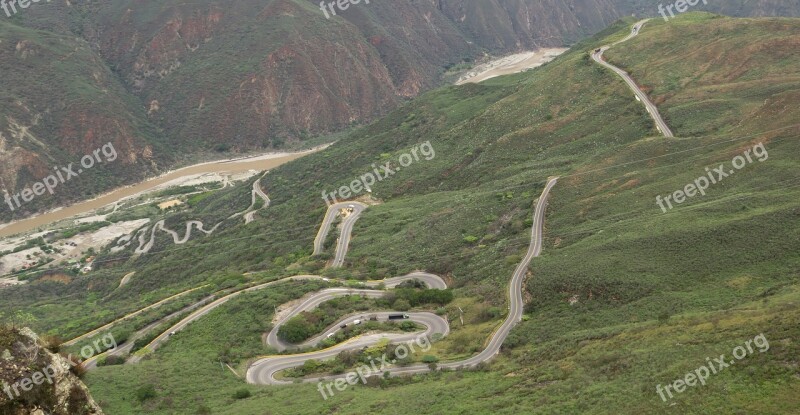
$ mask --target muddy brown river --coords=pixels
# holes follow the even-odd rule
[[[238,160],[228,160],[198,164],[173,171],[161,176],[133,185],[117,189],[94,199],[82,202],[57,210],[7,224],[0,224],[0,238],[31,231],[75,216],[89,213],[131,196],[148,191],[165,183],[188,176],[212,173],[234,174],[247,172],[253,170],[260,171],[269,170],[312,153],[321,150],[317,148],[303,152],[264,156]]]

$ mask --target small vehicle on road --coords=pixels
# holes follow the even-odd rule
[[[362,320],[358,319],[354,321],[353,324],[356,325],[360,325],[362,322]]]

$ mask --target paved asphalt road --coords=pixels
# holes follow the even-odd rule
[[[323,303],[342,296],[358,295],[370,298],[380,298],[386,295],[389,291],[346,288],[333,288],[323,290],[310,294],[299,304],[294,307],[276,323],[271,331],[266,336],[265,343],[280,352],[291,349],[293,350],[313,347],[330,335],[339,331],[342,324],[351,324],[356,320],[366,320],[373,316],[379,317],[379,321],[387,321],[390,314],[402,314],[402,312],[360,312],[345,317],[328,327],[323,333],[300,344],[293,344],[285,342],[278,337],[279,328],[291,319],[303,312],[313,310]],[[436,275],[423,273],[413,273],[405,276],[392,278],[382,281],[372,281],[364,285],[374,287],[382,284],[388,289],[394,288],[403,282],[413,280],[423,281],[430,289],[445,289],[446,285],[442,279]],[[440,317],[427,313],[408,313],[411,321],[442,330],[442,327],[448,327],[446,331],[449,332],[448,323]]]
[[[409,313],[414,321],[426,325],[426,330],[422,332],[404,334],[398,333],[384,333],[357,337],[333,347],[323,350],[309,353],[284,356],[273,356],[259,360],[248,369],[247,376],[247,381],[252,384],[267,384],[271,385],[284,384],[292,384],[292,381],[282,381],[274,378],[277,373],[284,370],[300,366],[308,359],[323,360],[333,358],[343,351],[356,350],[373,345],[381,339],[388,339],[395,344],[413,342],[420,338],[432,339],[433,335],[438,333],[444,336],[449,335],[449,325],[442,318],[431,313]],[[380,319],[388,318],[389,313],[372,313]],[[304,379],[305,382],[315,382],[322,378]]]
[[[191,311],[213,300],[214,296],[209,296],[199,302],[186,307],[178,311],[156,321],[139,330],[129,337],[125,343],[117,346],[116,348],[83,361],[83,365],[86,370],[92,370],[96,368],[98,361],[102,358],[113,356],[119,356],[123,357],[129,355],[136,341],[144,336],[149,332],[163,323],[168,321],[178,316],[183,313]]]
[[[501,346],[514,326],[522,320],[524,304],[522,294],[522,285],[531,261],[541,253],[544,218],[549,192],[557,182],[557,178],[552,178],[548,182],[536,205],[529,249],[523,260],[515,270],[509,289],[509,313],[506,319],[492,336],[485,350],[473,357],[462,361],[439,364],[440,368],[450,368],[471,367],[491,359],[499,353]],[[252,364],[247,372],[247,382],[253,384],[273,385],[294,383],[275,379],[277,372],[303,365],[307,359],[323,360],[332,358],[342,351],[355,350],[372,345],[379,339],[390,337],[384,333],[379,335],[359,337],[325,350],[287,356],[272,356],[261,359]],[[407,367],[394,367],[387,370],[392,375],[399,375],[426,372],[430,370],[427,365],[416,365]],[[400,343],[417,339],[423,336],[429,336],[438,332],[429,325],[425,332],[391,338],[392,343]],[[302,382],[317,382],[323,379],[330,380],[334,378],[305,378]]]
[[[201,318],[243,292],[250,292],[259,290],[273,286],[288,281],[315,280],[332,281],[324,277],[312,275],[299,275],[285,278],[245,289],[220,298],[208,304],[186,317],[154,339],[146,348],[150,351],[154,351],[169,339],[171,333],[176,333],[184,329],[191,323]],[[405,281],[416,279],[425,282],[431,289],[442,289],[446,288],[445,282],[438,276],[422,272],[415,272],[404,276],[390,278],[383,281],[371,281],[363,283],[367,287],[376,287],[383,283],[388,288],[393,288]],[[128,362],[135,363],[141,360],[141,356],[134,356]],[[383,295],[383,291],[374,291]],[[358,290],[345,289],[351,291],[356,291]]]
[[[338,241],[335,256],[330,267],[337,268],[342,266],[348,249],[351,237],[353,226],[367,206],[362,203],[353,201],[333,204],[329,207],[325,217],[315,239],[314,246],[314,255],[319,255],[323,250],[324,242],[329,232],[334,219],[342,209],[348,209],[352,204],[353,208],[353,213],[347,216],[342,223],[342,229]]]
[[[628,85],[631,88],[638,98],[645,106],[649,114],[654,120],[659,131],[666,137],[674,137],[673,133],[662,117],[656,105],[650,99],[647,94],[643,92],[627,72],[615,66],[610,64],[603,59],[603,53],[615,45],[627,41],[638,35],[642,27],[649,19],[645,19],[635,24],[630,34],[624,39],[609,46],[602,46],[599,50],[592,53],[592,57],[596,62],[605,67],[610,69],[619,75]]]
[[[365,284],[368,286],[375,287],[381,284],[390,289],[395,288],[403,282],[414,280],[418,280],[426,284],[429,289],[437,289],[442,290],[447,288],[447,285],[443,279],[437,275],[423,272],[414,272],[404,276],[390,278],[380,281],[370,281]]]
[[[322,277],[316,276],[303,275],[285,278],[245,289],[220,298],[194,312],[158,336],[149,344],[145,348],[151,352],[155,350],[168,340],[172,332],[176,333],[184,329],[191,323],[206,315],[218,307],[224,304],[233,298],[245,292],[257,291],[265,288],[291,280],[297,281],[298,280],[322,279]],[[135,363],[141,360],[141,356],[133,356],[129,362]]]
[[[206,287],[207,285],[191,289],[190,289],[172,296],[146,307],[122,317],[114,321],[64,343],[65,346],[70,346],[75,344],[84,339],[108,330],[118,323],[136,316],[144,312],[160,306],[172,300],[180,297],[189,293]]]
[[[361,336],[328,349],[296,355],[267,357],[252,364],[247,373],[247,382],[255,384],[276,384],[291,383],[275,379],[275,374],[283,370],[299,366],[309,359],[323,360],[332,358],[342,351],[359,349],[372,345],[381,339],[387,339],[396,344],[415,341],[421,338],[431,339],[434,334],[446,336],[449,332],[449,326],[445,320],[431,313],[410,313],[411,320],[426,326],[426,331],[419,333],[400,334],[396,333]],[[440,368],[470,367],[489,360],[495,356],[512,328],[521,320],[523,311],[522,286],[528,268],[532,259],[540,254],[542,247],[542,237],[545,209],[550,191],[557,181],[557,177],[549,180],[536,206],[529,250],[515,271],[509,289],[509,316],[492,336],[485,350],[472,358],[461,361],[441,364]],[[259,290],[290,280],[328,280],[320,276],[302,275],[290,277],[244,289],[213,301],[194,312],[154,339],[146,348],[152,352],[169,339],[171,333],[179,331],[241,293]],[[331,206],[317,238],[323,240],[330,228],[336,209],[354,205],[354,213],[343,224],[342,240],[339,245],[344,247],[341,256],[345,256],[353,223],[367,206],[355,203],[344,203],[342,207]],[[321,291],[303,302],[296,308],[300,311],[314,308],[321,303],[337,296],[352,294],[375,296],[384,296],[386,291],[346,288],[337,288]],[[446,289],[446,283],[438,276],[422,272],[416,272],[382,281],[370,281],[363,284],[367,287],[376,287],[382,284],[390,290],[405,281],[417,279],[427,284],[429,288]],[[388,319],[389,311],[348,316],[316,338],[317,341],[336,331],[343,322],[351,323],[362,315],[375,316],[379,319]],[[426,364],[406,367],[396,367],[389,369],[390,375],[398,375],[425,372],[430,370]],[[129,318],[164,301],[125,317]],[[155,326],[148,326],[138,333],[143,333]],[[141,356],[135,356],[129,361],[135,363]],[[314,382],[320,379],[304,379],[305,382]],[[125,350],[117,350],[112,354],[121,354]],[[270,334],[277,333],[278,324]],[[74,342],[91,334],[72,340]],[[273,341],[267,339],[268,344],[273,345]],[[282,345],[275,342],[276,347]],[[102,328],[92,332],[99,332]]]

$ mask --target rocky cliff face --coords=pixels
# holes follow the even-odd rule
[[[27,328],[19,330],[0,326],[0,392],[0,413],[7,415],[99,415],[103,414],[102,409],[95,403],[86,387],[71,371],[71,364],[65,358],[46,349],[36,334]]]
[[[168,161],[167,152],[160,147],[157,128],[148,121],[144,110],[86,41],[71,36],[31,30],[0,19],[0,72],[3,78],[0,94],[0,200],[6,191],[12,196],[55,172],[54,168],[79,163],[81,158],[107,143],[113,143],[120,156],[115,162],[89,168],[78,177],[59,185],[52,195],[47,193],[12,209],[4,200],[0,201],[0,219],[25,216],[68,200],[88,198],[97,191],[143,177]]]
[[[483,51],[502,53],[570,43],[602,29],[621,15],[617,7],[607,0],[558,1],[496,0],[477,2],[469,0],[433,0],[414,2],[360,2],[328,19],[313,0],[242,0],[234,3],[194,2],[190,5],[176,0],[168,0],[153,14],[151,6],[135,1],[119,1],[121,7],[98,10],[91,41],[97,44],[103,57],[118,69],[128,87],[148,105],[150,120],[164,127],[182,145],[211,146],[221,138],[236,149],[276,146],[305,137],[339,130],[354,123],[367,122],[390,110],[403,101],[439,84],[442,68],[471,58]]]

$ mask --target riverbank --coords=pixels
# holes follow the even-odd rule
[[[116,189],[95,198],[64,207],[57,208],[40,215],[0,225],[0,238],[35,231],[63,220],[92,213],[125,200],[157,189],[163,186],[174,186],[198,179],[203,176],[217,174],[223,181],[227,176],[250,172],[256,172],[274,169],[279,166],[327,148],[330,144],[325,144],[305,151],[273,153],[207,162],[169,171],[157,177],[135,184]]]

